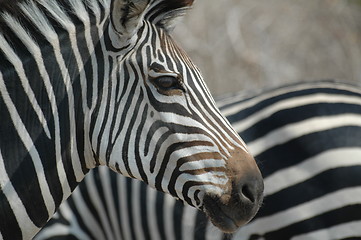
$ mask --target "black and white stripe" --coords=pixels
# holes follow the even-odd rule
[[[30,239],[47,221],[61,204],[71,193],[89,170],[99,165],[105,165],[117,172],[143,181],[161,191],[168,192],[194,206],[216,216],[208,205],[220,205],[220,215],[229,212],[227,201],[216,201],[223,196],[240,191],[246,186],[250,189],[235,207],[247,206],[249,210],[240,216],[231,215],[232,221],[225,225],[221,219],[214,219],[214,223],[228,231],[232,231],[254,216],[262,199],[263,184],[261,176],[253,158],[249,154],[244,143],[216,107],[212,98],[203,81],[199,71],[187,56],[175,43],[169,35],[174,20],[193,4],[191,0],[53,0],[0,1],[0,228],[0,239]],[[235,157],[245,159],[239,165],[233,165]],[[246,180],[252,175],[254,180]]]
[[[251,97],[239,93],[218,100],[221,111],[225,114],[237,131],[242,135],[259,162],[265,179],[265,197],[264,204],[254,219],[232,236],[226,235],[215,229],[204,214],[146,186],[141,182],[115,175],[103,167],[92,172],[42,231],[35,239],[50,239],[55,235],[62,239],[72,236],[76,239],[157,239],[176,240],[205,239],[209,240],[232,239],[236,240],[291,239],[299,240],[312,239],[361,239],[361,177],[361,87],[330,81],[319,82],[296,84],[264,92]]]

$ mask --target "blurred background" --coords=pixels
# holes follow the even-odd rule
[[[361,84],[361,0],[291,0],[196,0],[193,8],[177,26],[174,33],[174,37],[187,52],[200,68],[212,93],[216,95],[243,90],[255,91],[298,81],[310,81],[320,79],[334,79]]]

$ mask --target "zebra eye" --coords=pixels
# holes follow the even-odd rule
[[[160,77],[154,78],[153,81],[154,85],[160,90],[166,91],[171,90],[180,90],[184,91],[184,89],[181,84],[177,77],[169,76],[162,76]]]

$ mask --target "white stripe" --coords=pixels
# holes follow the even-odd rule
[[[234,122],[233,125],[237,132],[241,132],[249,128],[256,123],[271,116],[273,114],[277,112],[281,111],[285,109],[290,109],[311,104],[332,103],[343,103],[361,105],[361,98],[352,96],[342,96],[335,94],[328,94],[319,93],[300,97],[289,98],[268,106],[257,112],[245,118],[238,122]]]
[[[10,114],[11,119],[17,132],[19,137],[27,150],[31,158],[35,168],[37,180],[39,184],[41,192],[44,202],[46,208],[49,216],[52,216],[55,211],[55,205],[54,200],[50,192],[49,187],[46,180],[43,166],[39,155],[36,148],[34,147],[34,143],[26,129],[7,91],[3,78],[1,71],[0,74],[0,93]],[[2,158],[1,162],[5,161]],[[22,213],[25,214],[25,212]]]
[[[67,69],[67,65],[64,60],[63,56],[61,55],[60,44],[59,39],[54,29],[35,4],[34,2],[30,2],[26,5],[21,4],[20,6],[25,15],[35,24],[44,36],[51,44],[54,50],[55,57],[61,71],[62,79],[66,88],[68,98],[69,106],[70,129],[70,133],[74,135],[72,137],[70,140],[70,144],[72,157],[71,158],[73,167],[77,182],[80,182],[84,177],[76,145],[76,136],[74,99],[74,95],[71,81],[69,73]]]
[[[95,25],[102,25],[101,20],[103,21],[108,19],[107,17],[109,14],[110,8],[110,4],[111,0],[102,0],[96,1],[90,0],[86,0],[85,6],[89,7],[92,11],[95,16],[96,20]],[[105,16],[104,19],[100,19],[102,13],[100,7],[99,3],[103,5],[104,15]],[[76,13],[80,15],[78,11]],[[101,27],[100,29],[102,29]]]
[[[75,58],[80,75],[81,91],[84,92],[87,86],[84,86],[84,82],[86,82],[85,72],[83,71],[84,66],[77,46],[77,42],[75,33],[76,29],[73,23],[66,14],[61,8],[56,1],[39,0],[39,3],[43,5],[63,27],[67,30],[69,34],[70,44],[75,57]],[[65,76],[67,76],[68,83],[67,88],[69,103],[69,113],[71,125],[71,133],[74,134],[74,139],[77,139],[76,133],[75,118],[75,114],[74,91],[72,87],[72,82],[71,82],[69,73],[66,68],[66,61],[62,58],[60,63],[64,66],[64,70],[66,69]],[[72,157],[72,162],[76,178],[79,183],[84,177],[79,157],[78,148],[77,150],[76,142],[72,139],[70,142],[71,152],[74,153]],[[87,111],[86,100],[86,95],[81,99],[83,106],[83,111]],[[57,46],[54,48],[60,52],[60,44],[59,39],[56,43]],[[83,115],[86,116],[86,114]]]
[[[354,114],[343,114],[341,115],[311,118],[304,121],[286,125],[278,129],[276,129],[259,139],[248,143],[248,145],[253,155],[258,155],[264,151],[274,146],[286,143],[288,141],[304,135],[317,132],[339,127],[346,126],[361,126],[361,116]]]
[[[114,129],[105,128],[103,135],[101,136],[100,143],[100,147],[99,152],[96,153],[99,155],[99,159],[102,165],[105,165],[106,157],[106,151],[107,147],[110,143],[109,142],[109,130],[114,131]],[[106,107],[100,107],[97,114],[96,121],[94,127],[94,129],[98,129],[98,130],[102,128],[103,121],[109,121],[112,119],[106,119],[105,117],[106,111],[105,113]],[[102,91],[102,99],[98,99],[98,103],[100,101],[99,105],[102,106],[107,106],[108,95],[107,93],[109,89],[109,80],[105,79]],[[108,57],[104,56],[104,77],[106,77],[110,75],[110,71],[109,61]],[[93,147],[97,148],[98,142],[99,132],[95,131],[93,131],[93,135],[91,138]],[[101,48],[102,53],[106,53],[107,51],[105,47],[104,38],[100,39],[99,44],[100,44],[102,49]],[[98,93],[95,94],[98,95]],[[93,108],[92,111],[94,110]],[[121,162],[123,161],[118,161]]]
[[[106,160],[106,150],[108,145],[112,145],[114,146],[110,155],[109,160],[109,166],[115,166],[116,163],[118,163],[122,174],[128,177],[128,173],[126,170],[125,164],[123,160],[118,157],[122,155],[123,147],[127,139],[124,137],[130,128],[129,126],[133,116],[137,110],[135,108],[137,99],[132,99],[131,103],[128,110],[127,115],[124,120],[124,124],[120,127],[121,114],[125,114],[122,110],[118,112],[118,116],[115,116],[113,111],[110,110],[108,117],[102,120],[107,122],[105,129],[103,133],[101,143],[100,156],[105,156],[101,158]],[[130,171],[133,176],[137,179],[141,179],[140,175],[139,170],[136,164],[135,155],[134,157],[135,149],[131,147],[135,145],[135,140],[137,125],[136,127],[137,120],[132,128],[128,144],[128,148],[124,150],[127,154]],[[116,120],[116,123],[112,129],[111,123],[114,119]],[[113,135],[114,142],[111,142],[110,136]],[[139,88],[136,88],[137,93],[132,93],[137,96]],[[115,95],[112,91],[112,97],[114,101]],[[119,135],[116,137],[117,131],[119,131]],[[120,103],[119,106],[125,106]],[[111,99],[111,103],[115,103]],[[98,119],[100,124],[101,119]],[[124,97],[127,99],[128,95]],[[142,110],[142,104],[140,108]],[[114,91],[115,87],[112,88]],[[109,99],[110,95],[107,96]]]
[[[38,0],[37,1],[37,3],[41,4],[53,17],[53,19],[57,21],[61,26],[69,32],[69,35],[73,35],[74,34],[76,30],[74,25],[72,21],[70,20],[68,16],[64,11],[59,5],[58,2],[54,1]],[[34,22],[35,24],[36,26],[36,22]]]
[[[157,192],[155,189],[148,187],[146,188],[147,202],[147,218],[146,220],[148,224],[150,235],[150,239],[161,239],[159,231],[159,226],[157,225],[156,216],[157,211],[156,200]],[[119,178],[125,178],[121,176],[120,176]]]
[[[25,72],[22,61],[20,59],[13,50],[13,49],[7,41],[3,36],[4,35],[0,34],[0,40],[1,44],[0,47],[3,52],[6,56],[6,57],[13,66],[21,82],[23,89],[27,96],[31,104],[32,108],[33,108],[44,131],[49,139],[51,138],[49,129],[47,125],[47,121],[41,109],[33,91],[30,85]]]
[[[336,226],[327,228],[328,229],[323,229],[309,233],[304,234],[296,236],[291,238],[293,240],[315,240],[336,239],[343,239],[348,238],[357,237],[361,236],[361,221],[352,221],[354,222],[343,223],[345,224],[340,224]]]
[[[87,81],[84,68],[84,63],[82,59],[81,55],[79,51],[78,44],[76,36],[76,28],[73,22],[58,4],[57,2],[53,1],[49,1],[41,0],[40,3],[53,15],[54,19],[58,21],[63,27],[63,28],[67,29],[70,42],[71,49],[74,54],[77,67],[79,71],[82,96],[81,102],[85,121],[84,126],[89,126],[88,119],[90,119],[89,110],[87,104]],[[81,1],[69,1],[75,14],[83,21],[84,27],[84,31],[86,42],[89,52],[86,53],[89,54],[89,58],[93,54],[94,48],[93,44],[91,40],[90,29],[90,22],[89,17],[85,8]],[[84,135],[84,142],[85,146],[84,159],[93,159],[92,154],[90,143],[89,136],[85,130]],[[76,161],[73,161],[73,167],[75,163],[77,171],[81,167],[80,163],[80,159],[77,158]],[[70,142],[74,145],[70,147],[75,150],[77,156],[77,149],[75,140]],[[87,167],[93,167],[94,162],[87,162]],[[74,91],[70,85],[69,90],[72,97]],[[72,125],[73,128],[72,131],[75,135],[75,125]],[[81,178],[81,175],[75,175]],[[69,104],[71,106],[72,103],[70,101]],[[76,121],[75,120],[74,116],[72,120]],[[93,81],[97,81],[94,78]],[[77,178],[77,181],[81,180]]]
[[[197,211],[192,207],[185,205],[184,210],[183,208],[182,223],[182,234],[183,240],[187,240],[194,239],[194,226],[196,226],[196,221],[195,223]],[[191,229],[192,231],[189,230]]]
[[[195,86],[194,88],[188,88],[189,94],[195,98],[196,102],[199,106],[203,106],[202,110],[195,108],[193,104],[190,104],[190,106],[197,115],[204,122],[210,130],[214,133],[216,142],[221,146],[223,151],[228,152],[232,147],[230,143],[242,149],[248,153],[248,151],[244,142],[234,130],[233,127],[229,124],[228,120],[224,118],[224,116],[220,114],[217,108],[213,99],[208,90],[205,86],[204,82],[200,73],[190,61],[188,61],[181,56],[179,56],[179,62],[182,66],[184,79],[186,85],[188,81],[192,81]],[[217,120],[223,123],[222,127],[227,128],[233,135],[232,137],[223,130],[225,129],[218,128],[221,126],[212,126]],[[167,45],[165,49],[167,55],[172,56],[171,52],[174,47],[171,45]],[[202,105],[200,99],[207,99],[207,96],[212,102],[205,101],[206,105]],[[187,72],[191,64],[195,69],[195,76],[192,71]],[[215,119],[211,116],[210,112],[211,112],[219,118]],[[174,66],[178,65],[174,61],[178,59],[171,59]],[[192,102],[190,98],[186,99],[190,103]],[[226,136],[224,137],[220,136],[222,132]],[[199,89],[198,93],[195,92],[194,89]],[[190,79],[187,79],[187,77],[189,73]],[[207,121],[205,118],[206,116],[209,120]],[[233,141],[234,138],[239,141]],[[207,122],[211,124],[207,125]]]
[[[165,235],[167,240],[175,240],[174,222],[173,219],[173,212],[175,205],[175,198],[172,197],[168,194],[164,194],[163,213],[164,219],[164,223]]]
[[[205,192],[210,193],[214,195],[221,196],[228,181],[227,175],[223,172],[213,172],[211,173],[205,173],[197,175],[193,175],[185,173],[181,174],[177,179],[175,185],[175,189],[177,192],[177,196],[183,196],[182,190],[185,184],[185,183],[195,181],[193,182],[205,183],[209,182],[211,184],[206,184],[198,186],[194,186],[195,190],[188,189],[187,196],[191,199],[194,206],[197,206],[193,195],[196,190],[202,190],[201,193]],[[166,188],[162,188],[166,191],[169,190]],[[204,199],[201,196],[200,199]]]
[[[109,141],[112,133],[113,137],[117,144],[113,149],[116,151],[111,151],[109,166],[113,166],[117,163],[122,163],[118,166],[123,167],[124,165],[123,161],[119,161],[119,152],[114,149],[118,148],[121,152],[124,145],[125,138],[124,137],[127,132],[130,128],[129,126],[133,118],[137,113],[132,130],[130,135],[128,144],[129,148],[125,149],[129,162],[129,167],[132,174],[136,179],[141,179],[138,166],[136,164],[135,155],[134,157],[135,151],[134,146],[136,145],[135,141],[137,141],[136,136],[137,131],[139,124],[141,120],[142,112],[146,103],[142,101],[138,109],[136,107],[138,99],[141,89],[137,86],[134,93],[129,91],[130,95],[134,94],[135,97],[132,97],[131,103],[129,107],[124,123],[121,127],[121,129],[119,129],[120,124],[115,124],[113,129],[111,125],[114,119],[118,123],[121,119],[121,115],[125,114],[122,110],[117,113],[117,117],[115,114],[115,109],[114,105],[116,96],[116,86],[113,85],[111,94],[107,94],[107,98],[111,97],[110,104],[110,108],[108,112],[108,117],[102,121],[106,121],[106,129],[103,134],[102,146],[102,150],[106,150],[106,145],[113,145],[113,143]],[[117,129],[122,131],[117,137],[119,139],[114,138],[116,137]],[[114,69],[112,76],[112,78],[116,78],[115,74],[116,70]],[[117,107],[124,106],[121,102]],[[125,96],[124,101],[129,97]],[[126,170],[125,166],[122,170]]]
[[[322,197],[315,199],[286,210],[267,217],[263,217],[255,220],[251,222],[247,225],[241,228],[235,235],[234,239],[243,239],[242,237],[248,236],[255,233],[258,233],[262,235],[265,233],[277,230],[284,227],[316,216],[331,210],[354,204],[360,204],[361,200],[361,188],[359,185],[358,187],[354,187],[340,190],[329,194],[323,195]]]
[[[83,229],[78,229],[74,230],[74,222],[72,222],[70,226],[58,223],[55,224],[49,227],[48,226],[42,229],[41,230],[38,235],[37,235],[32,239],[35,240],[47,240],[52,238],[56,238],[60,236],[62,236],[71,235],[76,237],[76,239],[86,240],[90,240],[90,239],[87,235],[86,236],[82,230]]]
[[[88,206],[83,198],[83,196],[80,190],[81,189],[76,189],[71,196],[74,202],[76,208],[80,216],[80,219],[82,219],[87,228],[90,232],[91,236],[97,239],[105,239],[103,232],[98,223],[98,219],[96,219],[91,211],[87,206]],[[83,184],[85,184],[86,179],[91,177],[93,176],[89,176],[85,179]],[[63,209],[63,203],[60,208]],[[90,175],[93,173],[89,173]],[[70,211],[72,211],[71,208]]]
[[[111,179],[110,171],[108,167],[100,166],[98,169],[99,176],[104,194],[106,206],[108,210],[108,214],[112,225],[112,232],[114,236],[115,239],[121,239],[121,236],[119,226],[119,221],[118,221],[116,209],[115,204],[119,204],[114,202],[115,198],[114,194],[112,190]]]
[[[61,154],[60,131],[59,122],[58,109],[56,103],[56,99],[50,79],[45,67],[39,46],[33,40],[13,17],[7,14],[4,18],[5,18],[7,24],[19,37],[34,57],[42,79],[47,93],[54,118],[54,126],[55,146],[56,162],[57,170],[62,187],[63,193],[63,201],[66,196],[70,195],[71,191],[67,178],[64,167]]]
[[[104,14],[105,18],[101,20],[100,18],[102,13],[98,3],[91,0],[87,0],[86,6],[88,6],[93,12],[95,16],[96,20],[97,32],[97,36],[91,33],[92,29],[91,22],[90,23],[89,15],[83,16],[84,10],[78,8],[77,3],[79,1],[72,3],[73,9],[80,18],[83,19],[85,28],[85,38],[88,49],[89,50],[92,69],[92,73],[93,79],[91,79],[92,89],[91,98],[92,100],[90,110],[87,108],[85,115],[85,137],[84,135],[85,144],[90,145],[88,146],[91,150],[91,142],[89,134],[86,134],[88,132],[90,132],[90,121],[92,113],[95,107],[98,100],[98,64],[95,52],[95,45],[93,44],[98,44],[99,39],[103,34],[103,28],[104,20],[106,20],[109,13],[110,6],[109,8],[110,1],[100,1],[100,3],[104,5]],[[87,90],[86,83],[83,89],[83,96],[87,97],[86,96],[90,94]],[[91,151],[84,153],[90,155],[85,155],[86,159],[94,159]],[[86,164],[89,169],[95,166],[95,162],[88,162],[87,160]],[[86,103],[88,99],[84,99],[84,103]],[[97,42],[95,38],[99,38]]]
[[[21,230],[23,239],[31,239],[39,230],[28,216],[25,208],[11,182],[5,169],[4,160],[0,150],[0,189],[6,197],[8,202],[9,203],[18,223]],[[2,239],[1,232],[0,234],[0,239]],[[0,88],[1,90],[1,85]]]
[[[62,213],[65,218],[66,219],[71,222],[70,225],[71,229],[70,227],[69,233],[70,232],[76,236],[79,239],[85,240],[90,239],[88,235],[82,230],[84,230],[79,224],[77,221],[77,219],[74,215],[72,210],[69,206],[67,202],[65,202],[61,205],[62,207]],[[86,218],[87,221],[85,222],[88,222],[88,218]],[[80,210],[80,208],[76,208],[79,210]]]
[[[181,165],[178,170],[181,171],[200,170],[204,169],[205,168],[213,168],[220,167],[218,168],[224,167],[225,169],[225,161],[222,159],[200,159],[202,160],[192,161],[186,162]]]
[[[100,194],[94,180],[93,172],[92,172],[88,174],[90,176],[85,179],[85,183],[87,187],[90,198],[91,203],[94,207],[99,216],[100,219],[99,219],[102,224],[103,228],[104,226],[105,239],[114,240],[113,236],[109,221],[108,220],[107,213],[105,210],[105,206],[104,206],[102,201],[100,198]],[[98,236],[97,239],[101,239]]]
[[[60,8],[55,1],[48,1],[42,0],[42,4],[48,9],[50,9],[55,19],[58,20],[69,33],[70,44],[73,54],[74,52],[75,59],[80,76],[80,80],[83,112],[85,119],[88,115],[89,111],[87,104],[86,86],[87,80],[85,74],[84,68],[84,64],[82,59],[78,48],[78,44],[75,33],[76,29],[73,23],[67,16]],[[75,169],[76,179],[78,182],[84,177],[82,173],[78,150],[76,145],[76,141],[71,141],[72,145],[71,146],[72,152],[76,153],[75,154],[72,163]],[[84,136],[79,136],[84,138],[89,141],[84,141],[85,147],[89,147],[85,153],[82,153],[86,156],[93,158],[91,155],[90,142],[88,138],[88,134],[84,131]],[[74,91],[72,86],[70,83],[68,91],[69,92],[71,101],[69,101],[69,106],[75,106],[74,101]],[[71,123],[75,123],[75,113],[74,108],[70,107],[69,112],[71,119]],[[74,139],[78,138],[76,137],[76,128],[75,124],[71,124],[71,131],[74,135]],[[82,5],[79,0],[76,2],[79,3],[74,5],[80,10]],[[64,64],[66,62],[64,59]],[[91,52],[88,54],[91,55]]]
[[[121,176],[120,176],[118,177],[117,178],[117,182],[118,190],[117,188],[119,202],[120,202],[119,214],[121,218],[120,222],[121,224],[121,228],[123,231],[123,235],[124,239],[132,239],[132,236],[130,230],[130,220],[128,216],[129,203],[128,203],[127,199],[127,195],[131,193],[127,192],[126,182],[126,178]]]
[[[132,189],[131,193],[127,193],[131,195],[132,202],[128,204],[131,204],[131,210],[133,218],[133,222],[131,223],[134,229],[135,235],[135,239],[139,240],[143,240],[145,239],[144,234],[143,227],[142,229],[141,213],[140,190],[140,186],[141,182],[136,180],[132,181]]]
[[[230,144],[230,143],[248,153],[248,150],[244,141],[239,136],[234,129],[229,123],[227,119],[225,119],[224,115],[221,115],[216,108],[214,101],[213,101],[204,106],[203,109],[196,109],[193,104],[190,104],[193,110],[201,119],[206,125],[210,129],[205,129],[210,133],[209,130],[213,132],[212,136],[214,136],[217,143],[221,146],[223,151],[227,152],[229,155],[229,150],[234,148]],[[202,106],[200,98],[206,99],[206,92],[200,91],[201,96],[197,96],[200,94],[195,93],[193,89],[189,87],[189,95],[192,95],[196,100],[198,105]],[[222,129],[217,125],[213,126],[217,121],[217,120],[221,122],[222,126],[230,131],[234,136],[230,136],[224,129]],[[203,81],[201,78],[197,81],[192,81],[195,85],[195,89],[202,89],[202,87],[198,85],[198,81]],[[189,66],[185,66],[181,60],[180,62],[183,66],[184,71],[183,76],[187,76],[186,70],[190,67]],[[189,72],[191,78],[196,79],[201,77],[192,75],[192,72]],[[210,110],[214,115],[218,116],[218,119],[214,119],[209,112]],[[191,103],[190,97],[187,102]],[[213,98],[210,95],[209,98],[213,100]],[[238,140],[238,142],[233,140],[234,138]],[[204,118],[206,117],[209,119],[208,121]],[[224,134],[224,137],[221,136],[221,133]],[[206,123],[209,122],[209,125]]]
[[[300,164],[294,165],[288,168],[277,171],[271,175],[264,179],[265,187],[265,195],[269,195],[291,186],[304,181],[326,170],[335,168],[353,166],[361,166],[361,148],[343,148],[341,149],[332,149],[317,155],[302,162]]]
[[[104,24],[108,17],[110,9],[110,4],[111,0],[99,0],[97,3],[91,0],[87,0],[86,6],[90,7],[94,14],[96,19],[97,32],[97,36],[91,35],[91,27],[86,28],[86,41],[88,45],[89,52],[93,54],[90,55],[91,59],[91,65],[93,70],[92,77],[93,75],[92,84],[92,90],[91,97],[92,101],[90,109],[87,113],[87,117],[85,127],[85,132],[90,132],[90,119],[93,114],[95,107],[98,102],[98,81],[99,81],[98,77],[103,77],[99,76],[98,67],[97,57],[95,53],[95,47],[99,42],[102,48],[102,52],[104,52],[104,43],[99,41],[103,35]],[[97,145],[98,142],[96,135],[91,136],[86,136],[85,140],[90,143],[90,147],[98,146]],[[98,2],[103,5],[104,15],[104,19],[101,19],[102,11],[99,6]],[[88,168],[94,167],[95,162],[86,162]],[[93,43],[93,37],[99,38],[97,42]],[[104,75],[107,74],[105,67],[104,71]],[[92,154],[89,159],[94,159]]]
[[[178,150],[173,152],[170,156],[170,160],[167,164],[167,169],[175,169],[177,166],[177,162],[180,156],[189,156],[197,153],[196,151],[198,150],[198,153],[203,153],[205,150],[209,152],[217,152],[218,148],[214,145],[206,148],[197,146]],[[190,142],[199,140],[204,141],[209,141],[205,135],[199,134],[183,134],[177,133],[179,134],[173,134],[167,138],[165,142],[161,146],[159,150],[158,154],[162,154],[172,145],[176,143],[183,142]],[[172,172],[168,171],[165,171],[162,181],[162,187],[164,190],[167,189],[168,184],[167,179],[170,179]],[[155,174],[150,174],[150,167],[144,163],[145,168],[144,169],[149,177],[149,185],[154,186],[154,180]],[[161,161],[157,161],[153,172],[157,173],[161,167],[162,163]],[[147,159],[144,160],[144,162],[149,161],[152,156],[153,155],[149,155]],[[225,165],[225,160],[219,160],[221,162]],[[151,147],[149,151],[153,150]]]
[[[103,160],[105,160],[105,154],[106,146],[115,143],[114,147],[109,158],[109,166],[115,166],[116,162],[119,164],[119,169],[124,176],[128,176],[128,172],[126,170],[125,166],[124,161],[120,161],[118,156],[121,156],[122,146],[124,146],[124,142],[125,138],[120,136],[125,136],[127,129],[128,131],[128,126],[131,119],[130,117],[126,117],[123,125],[120,129],[116,128],[114,129],[110,129],[111,123],[115,117],[115,122],[114,126],[120,126],[121,116],[114,116],[114,107],[111,107],[111,113],[106,120],[107,124],[102,137],[105,137],[101,141],[101,149],[103,156]],[[132,84],[128,84],[124,97],[120,102],[118,106],[125,106],[127,97],[133,92],[131,92]],[[102,118],[104,118],[105,111],[105,107],[99,109],[98,118],[96,121],[96,126],[100,128],[102,122]],[[97,134],[95,130],[92,138],[93,146],[97,146],[98,140]],[[129,107],[131,109],[134,108],[134,102],[133,100]],[[120,131],[118,136],[115,135],[118,130]],[[115,96],[114,92],[112,92],[113,99]],[[132,172],[135,169],[130,166]],[[113,91],[117,87],[113,86]],[[130,158],[132,162],[135,159]],[[112,135],[112,139],[108,136]],[[126,65],[127,67],[131,67],[127,64]],[[110,134],[111,131],[115,134]],[[132,112],[130,109],[128,112]],[[117,103],[119,100],[117,98]],[[139,171],[137,169],[136,173]],[[130,153],[134,151],[130,151]],[[139,172],[138,175],[139,178]]]
[[[106,15],[109,14],[111,0],[99,0],[99,4],[100,2],[104,7]],[[90,1],[92,0],[88,0],[86,1]]]
[[[86,10],[82,1],[70,1],[72,9],[81,20],[84,25],[84,33],[86,45],[87,47],[92,68],[92,79],[85,79],[84,75],[84,81],[81,81],[82,87],[83,104],[84,116],[84,144],[85,149],[84,156],[86,163],[87,168],[91,168],[95,167],[95,164],[91,149],[91,142],[89,134],[90,130],[90,110],[87,104],[87,96],[91,93],[87,92],[88,87],[87,85],[89,80],[90,85],[94,84],[98,81],[97,76],[97,67],[96,56],[94,53],[94,45],[91,32],[92,27],[89,16]],[[98,6],[95,6],[96,2],[88,0],[85,5],[89,7],[95,12],[95,17],[99,18],[100,11]],[[102,29],[102,27],[99,28]]]
[[[50,239],[54,237],[68,235],[70,234],[75,236],[78,239],[87,240],[91,239],[89,237],[78,224],[76,216],[74,215],[72,210],[69,206],[67,202],[64,202],[61,206],[61,213],[63,216],[65,220],[69,222],[69,225],[65,225],[61,223],[56,223],[51,225],[44,228],[35,236],[33,240],[45,240]],[[76,209],[81,211],[81,207]],[[56,219],[55,214],[52,219]],[[86,218],[87,222],[88,224],[88,218]]]

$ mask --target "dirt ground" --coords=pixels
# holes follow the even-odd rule
[[[345,0],[314,0],[310,1],[298,0],[289,1],[283,0],[196,0],[193,8],[188,14],[177,26],[174,34],[176,39],[200,68],[212,93],[218,95],[229,92],[273,87],[286,83],[298,81],[310,81],[318,79],[336,79],[345,81],[361,83],[361,7],[353,1]]]

